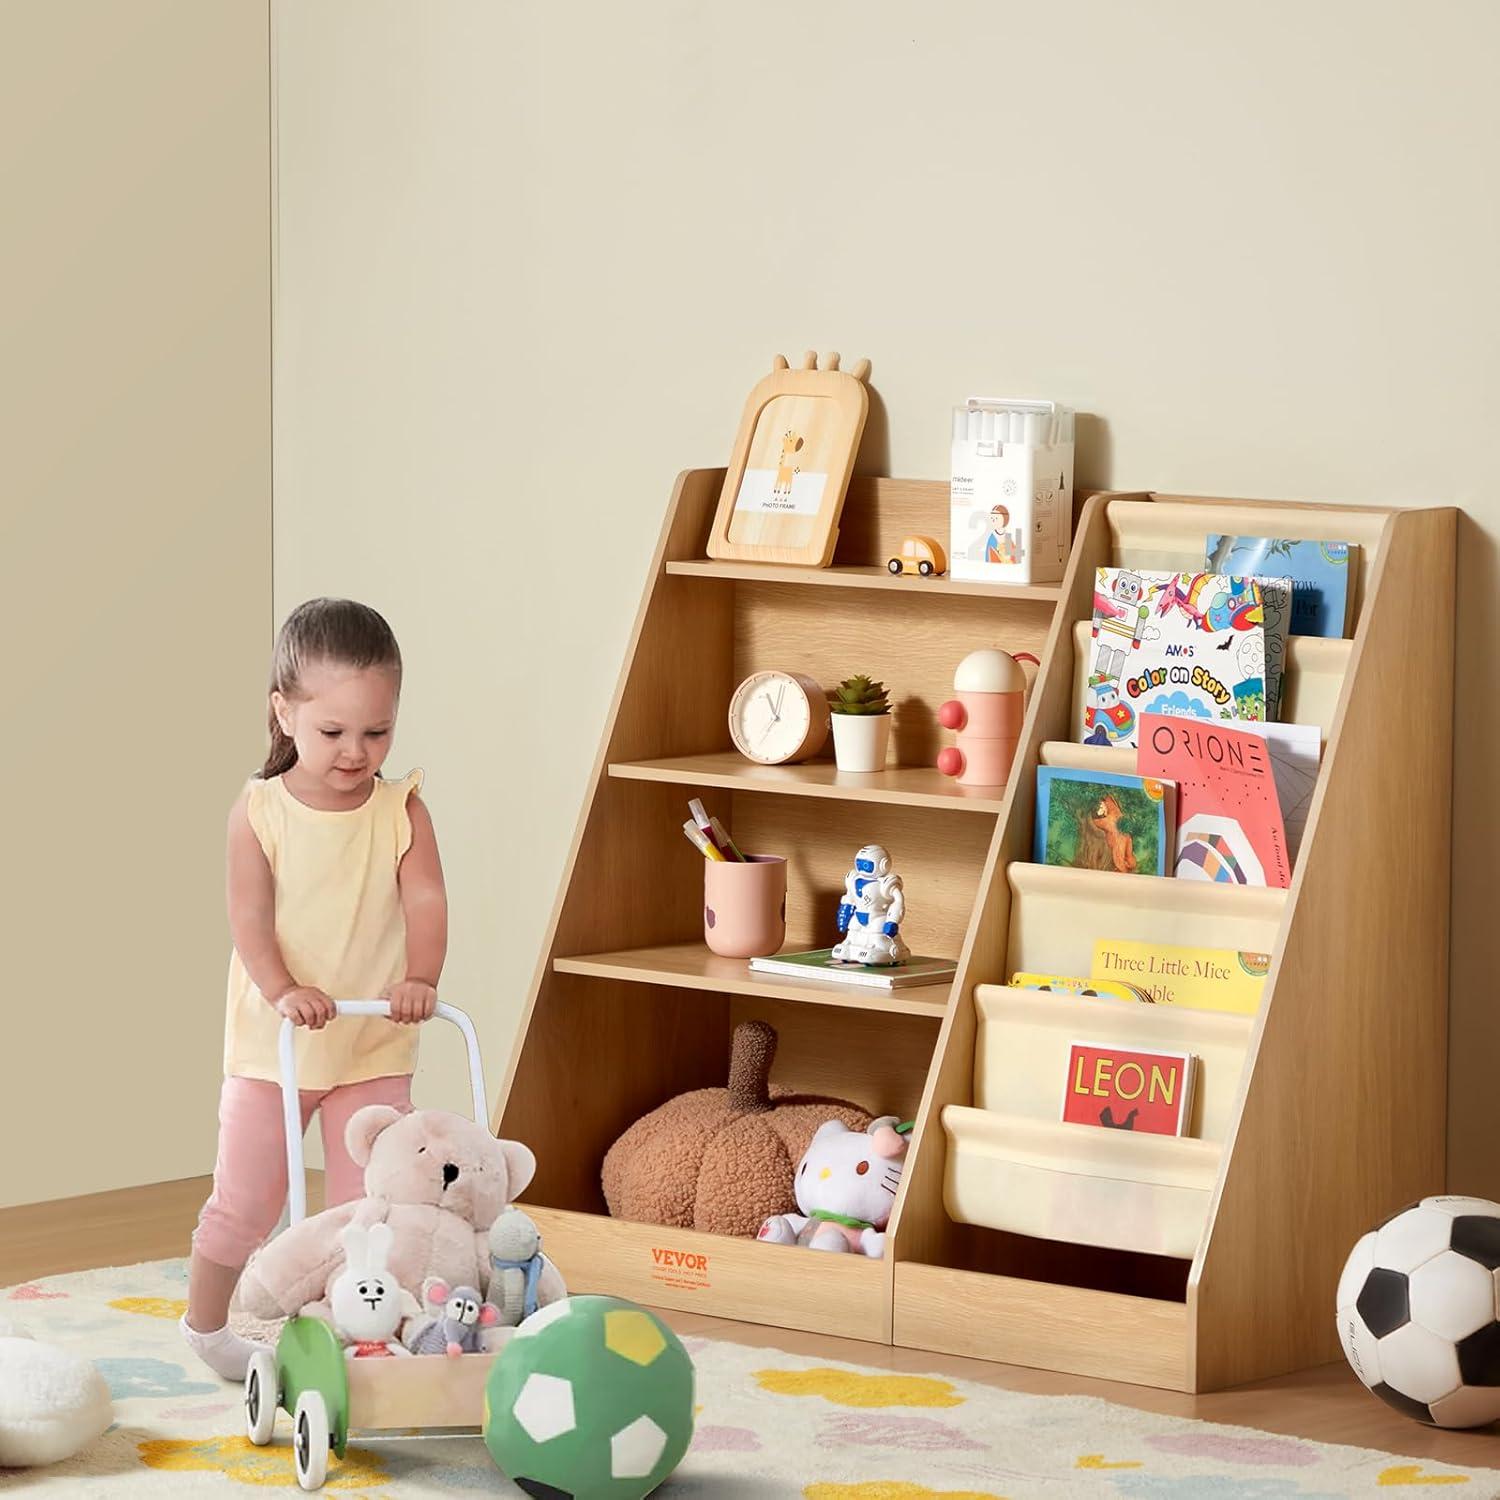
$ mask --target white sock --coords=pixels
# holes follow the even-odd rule
[[[215,1373],[228,1380],[243,1381],[246,1376],[251,1356],[260,1346],[232,1331],[227,1324],[216,1331],[205,1333],[192,1328],[184,1315],[180,1320],[179,1327],[185,1341],[197,1356]]]

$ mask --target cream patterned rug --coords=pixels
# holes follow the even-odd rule
[[[1035,1396],[936,1377],[891,1374],[716,1341],[687,1339],[697,1372],[698,1419],[694,1446],[675,1476],[656,1493],[664,1500],[755,1500],[798,1496],[802,1500],[1092,1500],[1308,1500],[1440,1493],[1485,1500],[1500,1498],[1500,1471],[1466,1469],[1142,1412],[1092,1398]],[[186,1294],[186,1262],[175,1260],[61,1276],[0,1292],[0,1310],[45,1338],[93,1358],[113,1388],[116,1425],[75,1460],[41,1470],[0,1472],[0,1493],[66,1497],[244,1497],[257,1488],[297,1493],[290,1451],[290,1422],[281,1415],[273,1445],[255,1449],[245,1438],[239,1391],[196,1365],[174,1327]],[[332,1460],[326,1490],[331,1497],[521,1496],[497,1471],[478,1437],[352,1442],[346,1461]]]

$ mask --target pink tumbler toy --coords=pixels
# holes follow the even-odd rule
[[[955,698],[939,706],[938,719],[942,726],[957,731],[957,745],[940,750],[936,768],[967,786],[1003,786],[1008,781],[1023,722],[1027,679],[1018,662],[1023,659],[1039,666],[1038,658],[1026,651],[1013,656],[1000,649],[985,648],[970,653],[958,666],[954,680]]]

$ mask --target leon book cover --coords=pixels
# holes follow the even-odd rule
[[[1034,858],[1040,864],[1151,875],[1170,874],[1175,822],[1175,790],[1169,782],[1132,775],[1044,766],[1038,768]]]
[[[1070,1046],[1067,1079],[1062,1112],[1062,1121],[1099,1127],[1169,1135],[1184,1135],[1189,1121],[1196,1060],[1192,1055],[1138,1050],[1075,1040]]]
[[[1265,738],[1257,733],[1193,719],[1147,714],[1141,716],[1137,766],[1144,776],[1171,779],[1177,786],[1177,828],[1176,877],[1217,883],[1283,888],[1290,885],[1291,865],[1270,750]]]

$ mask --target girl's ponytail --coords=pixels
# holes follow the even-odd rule
[[[297,762],[298,754],[294,741],[282,731],[273,706],[268,708],[268,718],[270,741],[268,753],[260,774],[261,780],[269,780],[282,774]]]
[[[316,661],[361,669],[380,667],[393,671],[399,695],[402,669],[400,650],[385,618],[368,606],[351,600],[320,598],[301,604],[286,620],[276,638],[268,690],[290,700],[300,697],[302,669]],[[260,777],[269,781],[296,764],[298,757],[294,741],[282,730],[272,704],[268,703],[269,750]]]

